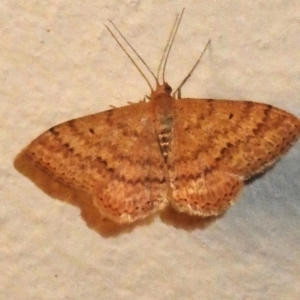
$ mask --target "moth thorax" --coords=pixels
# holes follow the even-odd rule
[[[152,101],[155,123],[155,127],[160,148],[162,154],[166,163],[167,160],[172,136],[173,122],[173,108],[175,99],[168,95],[161,95],[156,98]]]

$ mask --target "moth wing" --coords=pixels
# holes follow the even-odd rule
[[[300,121],[293,115],[280,109],[264,104],[246,101],[191,99],[182,99],[175,102],[173,118],[174,122],[172,142],[168,159],[168,165],[171,188],[170,202],[175,209],[192,215],[209,216],[222,214],[233,202],[238,193],[242,189],[244,181],[263,171],[281,157],[299,137],[300,129]]]
[[[71,120],[51,128],[36,139],[24,150],[26,157],[40,169],[62,184],[89,193],[93,198],[94,203],[103,215],[119,223],[131,222],[145,217],[163,208],[167,202],[165,176],[165,166],[160,151],[149,110],[149,103],[141,102],[131,105]]]

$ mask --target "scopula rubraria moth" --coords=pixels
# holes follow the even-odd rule
[[[164,69],[182,14],[175,22],[162,59],[163,71],[162,84],[153,73],[156,83],[156,89],[151,88],[150,101],[142,101],[122,107],[71,120],[55,126],[46,131],[29,144],[18,156],[25,160],[64,186],[89,194],[102,215],[117,223],[131,223],[160,211],[169,205],[179,212],[204,217],[221,215],[234,202],[237,194],[243,187],[244,181],[261,172],[273,164],[296,142],[300,134],[300,122],[298,118],[285,111],[267,104],[245,101],[181,98],[171,94],[172,89],[164,79]],[[182,83],[190,76],[191,71]]]

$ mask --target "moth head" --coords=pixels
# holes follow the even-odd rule
[[[172,89],[170,85],[166,82],[162,83],[164,84],[157,84],[156,90],[154,91],[152,91],[151,95],[151,99],[154,99],[162,95],[170,95],[172,91]]]

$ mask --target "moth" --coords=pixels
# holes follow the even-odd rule
[[[248,101],[181,98],[181,89],[198,64],[205,50],[210,45],[209,41],[193,68],[173,94],[170,85],[164,80],[165,68],[183,13],[176,18],[156,76],[149,68],[117,28],[112,24],[124,41],[134,52],[153,75],[157,87],[153,88],[150,82],[125,49],[111,29],[107,28],[146,80],[151,90],[149,98],[140,102],[71,120],[55,126],[46,131],[29,144],[21,153],[26,160],[61,184],[86,193],[91,196],[93,203],[104,217],[121,224],[134,222],[158,212],[169,206],[180,212],[201,217],[217,216],[225,212],[235,200],[245,181],[262,172],[275,163],[296,142],[300,135],[300,120],[292,114],[270,105]]]

